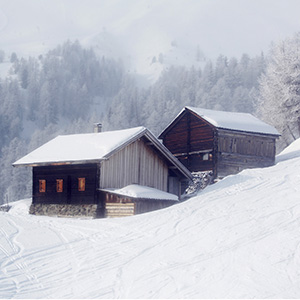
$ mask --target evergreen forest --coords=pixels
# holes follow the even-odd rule
[[[277,70],[275,56],[280,56],[280,45],[274,46],[272,53],[266,57],[262,54],[254,57],[244,54],[240,58],[220,56],[214,61],[206,60],[201,68],[178,66],[167,67],[156,82],[147,87],[140,87],[133,76],[127,73],[121,61],[97,56],[93,50],[83,48],[79,42],[66,41],[65,43],[38,57],[18,57],[17,53],[12,53],[8,59],[7,54],[0,50],[0,65],[9,60],[10,64],[9,75],[0,78],[0,130],[1,134],[0,145],[0,204],[25,198],[31,197],[31,168],[13,168],[11,163],[58,135],[63,134],[92,132],[94,122],[102,122],[104,131],[140,126],[145,126],[157,136],[180,111],[186,105],[218,110],[250,113],[275,126],[283,135],[280,147],[284,147],[299,136],[297,117],[290,126],[286,126],[287,121],[279,124],[278,118],[272,119],[267,108],[272,105],[272,97],[269,92],[272,78],[272,68]],[[297,97],[292,96],[286,104],[291,106],[297,116],[298,110],[293,108],[300,103]],[[295,69],[293,74],[285,80],[285,84],[297,86]],[[273,106],[272,115],[278,114]],[[286,46],[291,41],[285,40]],[[282,72],[286,73],[283,65]],[[293,95],[298,93],[297,88]]]

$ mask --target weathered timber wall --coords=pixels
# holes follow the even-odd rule
[[[217,174],[220,178],[231,174],[235,174],[245,169],[252,168],[267,167],[274,164],[276,150],[275,145],[276,141],[275,137],[261,135],[257,134],[237,133],[231,131],[219,130],[218,133],[218,155]]]
[[[268,135],[260,133],[250,133],[218,128],[209,123],[193,112],[186,109],[177,118],[166,130],[161,137],[165,146],[192,172],[213,170],[214,177],[222,177],[231,174],[235,174],[244,169],[249,168],[270,166],[274,164],[276,149],[276,136]]]
[[[188,137],[188,121],[187,116],[185,113],[172,127],[163,138],[163,144],[168,148],[170,152],[174,154],[178,154],[187,153]]]
[[[184,114],[165,135],[163,138],[163,142],[166,147],[174,154],[188,154],[192,152],[210,149],[214,148],[213,147],[213,130],[211,126],[192,114],[191,112],[187,111]]]
[[[33,203],[70,204],[96,204],[97,200],[98,176],[98,169],[96,164],[86,164],[82,165],[73,165],[53,166],[33,167]],[[82,177],[85,178],[85,191],[78,191],[78,178]],[[57,192],[56,187],[56,179],[63,179],[63,192]],[[46,191],[43,193],[39,192],[39,180],[46,180]]]
[[[252,156],[236,154],[222,153],[220,153],[218,159],[218,177],[223,177],[232,174],[236,174],[241,171],[245,169],[254,168],[259,168],[271,166],[274,164],[274,160],[272,158],[268,158]]]
[[[163,137],[163,143],[191,172],[195,171],[214,170],[214,163],[213,158],[207,159],[207,154],[214,154],[214,131],[213,127],[189,111],[185,111],[166,133]]]
[[[164,191],[168,191],[168,166],[160,156],[142,139],[132,143],[105,161],[101,162],[100,188],[121,188],[130,184],[137,184],[152,187]]]
[[[214,131],[212,126],[205,122],[201,119],[190,112],[190,144],[191,144],[190,148],[190,152],[213,150],[214,145],[213,143],[214,135]]]
[[[108,218],[120,217],[131,216],[135,214],[135,204],[133,203],[106,203],[105,206],[105,217]]]
[[[275,145],[276,141],[274,137],[264,135],[254,134],[240,133],[236,133],[232,131],[218,130],[218,151],[228,153],[238,153],[242,155],[249,155],[261,157],[265,157],[274,158],[276,150]]]
[[[103,201],[105,208],[104,213],[105,217],[117,217],[130,216],[135,214],[139,214],[153,211],[171,206],[179,202],[178,201],[157,199],[153,199],[135,198],[124,196],[102,191],[99,191],[100,195],[100,199]]]

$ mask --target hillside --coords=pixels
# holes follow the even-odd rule
[[[300,237],[299,233],[300,219],[299,185],[300,151],[300,140],[297,140],[277,157],[277,164],[271,168],[247,170],[235,176],[230,176],[206,189],[197,196],[185,202],[163,210],[127,218],[89,220],[39,217],[28,214],[29,199],[15,202],[9,213],[0,212],[0,261],[1,265],[0,288],[0,298],[300,298]]]

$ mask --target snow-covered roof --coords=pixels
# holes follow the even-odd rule
[[[149,187],[135,184],[131,184],[120,189],[102,189],[100,190],[105,191],[119,195],[124,196],[135,198],[151,199],[162,200],[167,200],[178,201],[178,196],[177,196],[173,194]]]
[[[157,139],[147,128],[142,126],[128,129],[112,131],[107,131],[99,133],[64,135],[58,136],[16,161],[12,166],[27,166],[50,165],[66,164],[87,163],[95,163],[108,158],[115,153],[132,142],[143,136],[145,136],[160,153],[187,178],[192,178],[191,174],[171,153],[165,146],[160,143]]]
[[[217,128],[234,130],[255,133],[275,135],[281,135],[274,127],[270,125],[265,123],[252,115],[247,113],[220,111],[206,109],[188,106],[187,106],[180,111],[180,112],[167,128],[173,123],[173,121],[187,109],[193,112]]]
[[[137,127],[123,130],[111,131],[98,133],[63,135],[58,136],[43,145],[17,161],[12,165],[29,165],[47,163],[73,162],[80,161],[93,161],[105,159],[113,151],[146,131],[146,127]]]
[[[219,111],[198,108],[187,106],[186,108],[192,111],[213,125],[218,128],[228,129],[258,133],[262,133],[276,135],[280,135],[278,131],[272,126],[263,122],[252,115],[248,113],[233,112]]]

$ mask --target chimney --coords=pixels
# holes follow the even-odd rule
[[[94,123],[94,133],[100,133],[102,130],[102,124],[100,123]]]

